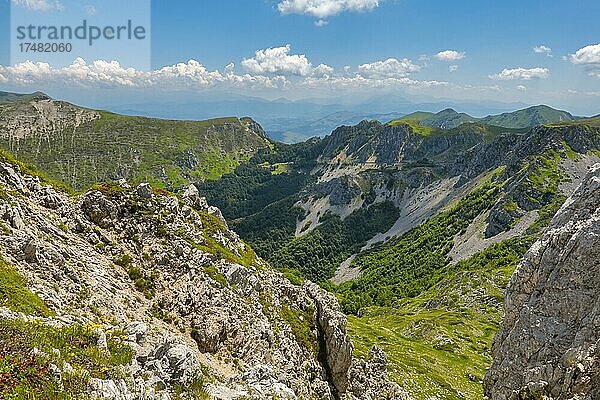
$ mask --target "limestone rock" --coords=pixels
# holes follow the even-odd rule
[[[184,387],[199,377],[207,378],[208,389],[214,398],[231,399],[248,398],[257,400],[288,399],[332,400],[360,398],[354,380],[359,378],[369,394],[384,386],[387,377],[349,374],[352,364],[362,362],[352,357],[352,343],[346,331],[346,320],[335,298],[314,284],[295,285],[258,258],[244,265],[233,262],[232,255],[241,260],[252,254],[241,239],[224,224],[207,230],[202,224],[203,212],[222,219],[218,209],[207,204],[193,185],[182,196],[187,205],[182,205],[176,196],[155,192],[145,184],[132,189],[121,183],[118,190],[103,192],[93,190],[77,198],[70,197],[0,161],[0,188],[6,191],[8,200],[0,196],[0,217],[10,225],[0,242],[0,255],[25,277],[31,288],[57,314],[52,318],[25,316],[0,307],[0,318],[21,319],[59,327],[80,323],[87,325],[101,324],[96,334],[98,348],[106,349],[110,341],[109,333],[118,332],[118,338],[133,349],[134,357],[130,363],[119,367],[118,375],[122,380],[92,376],[88,388],[92,398],[119,400],[170,400],[175,387]],[[70,374],[80,367],[63,365],[62,372]],[[297,338],[297,324],[301,324],[307,338]],[[216,252],[208,245],[208,237],[221,248]],[[29,194],[20,196],[12,193],[20,190]]]
[[[112,225],[113,221],[117,216],[118,211],[116,205],[99,191],[92,191],[83,196],[82,208],[86,216],[94,223],[103,228],[106,228]]]
[[[140,183],[136,189],[136,194],[142,198],[150,198],[152,195],[152,188],[151,188],[150,184],[146,183]]]
[[[591,170],[584,182],[562,207],[553,220],[548,230],[528,252],[514,274],[507,290],[504,321],[501,329],[494,339],[493,348],[494,361],[484,380],[486,395],[493,399],[545,398],[564,399],[600,399],[600,290],[600,181],[600,163]]]
[[[184,384],[192,381],[198,374],[200,369],[200,365],[196,355],[186,344],[174,337],[164,337],[150,354],[145,366],[150,369],[155,370],[163,381],[169,383],[179,382]]]
[[[305,286],[315,301],[317,308],[317,322],[320,327],[322,337],[325,347],[327,365],[332,383],[338,393],[345,393],[348,386],[348,371],[352,362],[353,345],[349,337],[346,332],[346,325],[347,321],[345,315],[339,310],[339,305],[333,296],[325,292],[316,285],[310,282],[306,282]]]

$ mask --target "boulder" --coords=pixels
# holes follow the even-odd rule
[[[88,219],[92,222],[103,228],[108,228],[112,226],[118,215],[118,209],[115,203],[114,203],[98,191],[91,191],[83,196],[82,209]]]

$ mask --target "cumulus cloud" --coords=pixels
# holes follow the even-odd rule
[[[57,0],[53,1],[45,0],[11,0],[11,3],[16,6],[21,6],[29,10],[36,11],[47,11],[53,9],[60,10],[64,8],[61,2]]]
[[[490,79],[497,80],[523,80],[542,79],[546,79],[549,75],[549,69],[545,68],[537,67],[528,69],[524,68],[507,69],[503,69],[500,73],[494,74],[489,76]]]
[[[320,27],[322,27],[328,25],[328,21],[323,19],[320,19],[314,22],[315,26]]]
[[[167,91],[178,90],[228,89],[255,90],[328,90],[332,92],[378,89],[384,90],[405,88],[412,90],[425,90],[429,88],[449,86],[448,82],[433,80],[422,81],[410,78],[408,75],[419,70],[419,66],[406,59],[402,60],[391,59],[362,65],[356,68],[346,67],[339,71],[324,63],[312,68],[308,74],[300,76],[257,74],[251,72],[237,73],[234,63],[227,64],[222,70],[209,70],[197,60],[192,60],[167,66],[151,71],[141,71],[123,66],[118,61],[97,60],[88,63],[83,58],[78,58],[66,67],[52,67],[49,63],[28,61],[11,66],[0,66],[0,82],[38,90],[46,88],[79,88],[83,89],[126,88],[144,89],[149,88]]]
[[[527,90],[526,86],[522,85],[519,85],[515,87],[520,91],[525,91]]]
[[[321,64],[315,68],[314,69],[312,73],[314,76],[321,77],[326,76],[330,76],[334,74],[334,69],[328,65],[324,64]]]
[[[584,65],[587,71],[590,76],[594,76],[600,78],[600,44],[596,44],[594,45],[590,45],[577,50],[574,54],[570,54],[568,58],[571,62],[576,65]]]
[[[370,11],[379,6],[379,0],[283,0],[278,5],[278,10],[282,15],[291,14],[298,14],[309,15],[321,19],[337,15],[343,12],[350,11]]]
[[[458,65],[450,65],[449,68],[449,72],[454,72],[458,70]]]
[[[253,74],[258,74],[281,75],[287,76],[291,75],[302,76],[310,75],[313,67],[305,55],[289,55],[291,48],[289,44],[283,47],[271,48],[261,50],[257,50],[253,58],[243,60],[242,65],[247,71]]]
[[[466,54],[465,52],[461,52],[453,50],[446,50],[440,52],[436,54],[436,58],[439,60],[447,62],[451,62],[460,60],[464,58]]]
[[[224,73],[207,70],[202,64],[195,60],[191,60],[186,63],[180,63],[149,72],[123,67],[116,61],[97,60],[89,63],[78,57],[71,65],[61,68],[53,68],[48,63],[28,61],[8,67],[0,66],[0,72],[10,83],[18,85],[72,87],[98,88],[113,87],[161,87],[169,89],[185,89],[223,87],[260,87],[265,88],[284,87],[287,83],[287,79],[282,76],[270,77],[259,75],[236,75],[233,70],[235,65],[230,64],[226,67]]]
[[[371,63],[360,65],[358,69],[360,75],[366,78],[374,78],[378,79],[385,78],[396,78],[405,77],[412,73],[417,72],[422,68],[418,65],[414,64],[411,60],[407,59],[398,60],[394,58],[390,58],[384,61],[378,61]]]
[[[535,46],[533,49],[534,53],[539,54],[544,54],[551,57],[552,55],[552,50],[551,48],[544,45],[538,45],[540,46]]]

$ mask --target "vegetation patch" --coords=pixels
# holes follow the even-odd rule
[[[21,312],[27,315],[32,315],[48,317],[54,314],[40,298],[28,289],[26,279],[19,274],[15,269],[0,258],[0,306],[4,306],[15,312]]]
[[[394,126],[405,125],[411,128],[414,133],[423,136],[428,136],[438,131],[438,129],[432,127],[421,125],[420,121],[416,120],[406,119],[400,119],[389,122],[389,126]]]
[[[97,338],[93,326],[75,325],[62,328],[57,328],[33,322],[25,322],[18,320],[0,320],[0,389],[4,399],[15,399],[33,398],[43,400],[65,399],[63,400],[80,399],[87,391],[87,383],[90,377],[105,379],[120,379],[118,367],[129,363],[134,355],[132,349],[124,343],[124,334],[119,331],[107,332],[108,353],[96,347]],[[61,366],[66,362],[75,369],[75,374],[63,374],[63,388],[59,386],[50,370],[50,363]],[[35,356],[31,353],[35,347],[46,355]]]
[[[384,306],[394,306],[403,298],[416,296],[437,283],[439,279],[436,273],[449,263],[448,254],[453,246],[454,236],[464,232],[471,222],[480,214],[491,207],[501,194],[500,186],[488,183],[469,194],[450,210],[439,214],[399,238],[372,250],[361,254],[355,259],[352,265],[362,270],[362,275],[354,281],[342,284],[337,288],[345,313],[357,313],[361,308],[375,305]]]
[[[445,267],[437,272],[438,283],[414,298],[404,299],[393,308],[373,307],[362,309],[361,316],[350,315],[348,329],[354,343],[356,356],[366,356],[374,343],[383,348],[388,356],[388,372],[391,378],[406,389],[418,400],[434,398],[457,400],[463,399],[478,400],[483,397],[482,380],[486,370],[491,363],[491,342],[501,323],[502,315],[503,293],[516,266],[535,237],[522,237],[499,243],[467,259]]]
[[[281,308],[280,315],[281,317],[291,329],[298,342],[304,347],[316,355],[318,355],[319,349],[319,345],[318,340],[314,332],[316,331],[316,323],[314,315],[314,309],[300,310],[284,303]]]
[[[315,282],[322,282],[332,277],[340,263],[352,255],[359,252],[369,239],[378,233],[387,231],[395,222],[399,215],[399,210],[390,202],[381,202],[356,211],[343,220],[339,216],[329,213],[322,218],[318,227],[301,237],[293,238],[273,254],[267,256],[267,260],[271,262],[274,266],[283,270],[297,270],[305,277]]]
[[[202,375],[200,375],[186,385],[180,384],[175,384],[173,390],[172,396],[173,400],[184,400],[188,399],[201,400],[209,400],[210,396],[206,388],[206,384]]]

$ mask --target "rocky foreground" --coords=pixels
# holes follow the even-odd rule
[[[409,398],[398,386],[387,379],[384,353],[375,347],[368,361],[353,358],[353,345],[346,332],[346,321],[335,298],[310,282],[294,284],[261,261],[227,226],[219,210],[208,205],[193,186],[178,197],[143,184],[131,189],[125,182],[99,185],[84,195],[70,196],[58,191],[38,178],[24,173],[14,163],[0,162],[0,261],[24,277],[26,288],[19,288],[18,293],[30,290],[43,301],[44,313],[23,313],[10,307],[11,298],[0,298],[0,323],[1,332],[32,324],[40,329],[67,329],[74,325],[94,334],[98,354],[109,357],[115,341],[131,348],[132,356],[116,368],[96,374],[92,366],[69,364],[57,349],[19,348],[44,365],[43,371],[51,371],[58,392],[77,381],[92,398],[112,400],[198,398],[197,392],[216,399],[400,399]],[[12,381],[0,372],[0,385]]]
[[[507,291],[504,323],[493,343],[494,362],[485,379],[485,393],[492,399],[600,399],[600,290],[600,191],[600,164],[596,164],[583,183],[556,215],[548,230],[529,251],[513,276]]]

